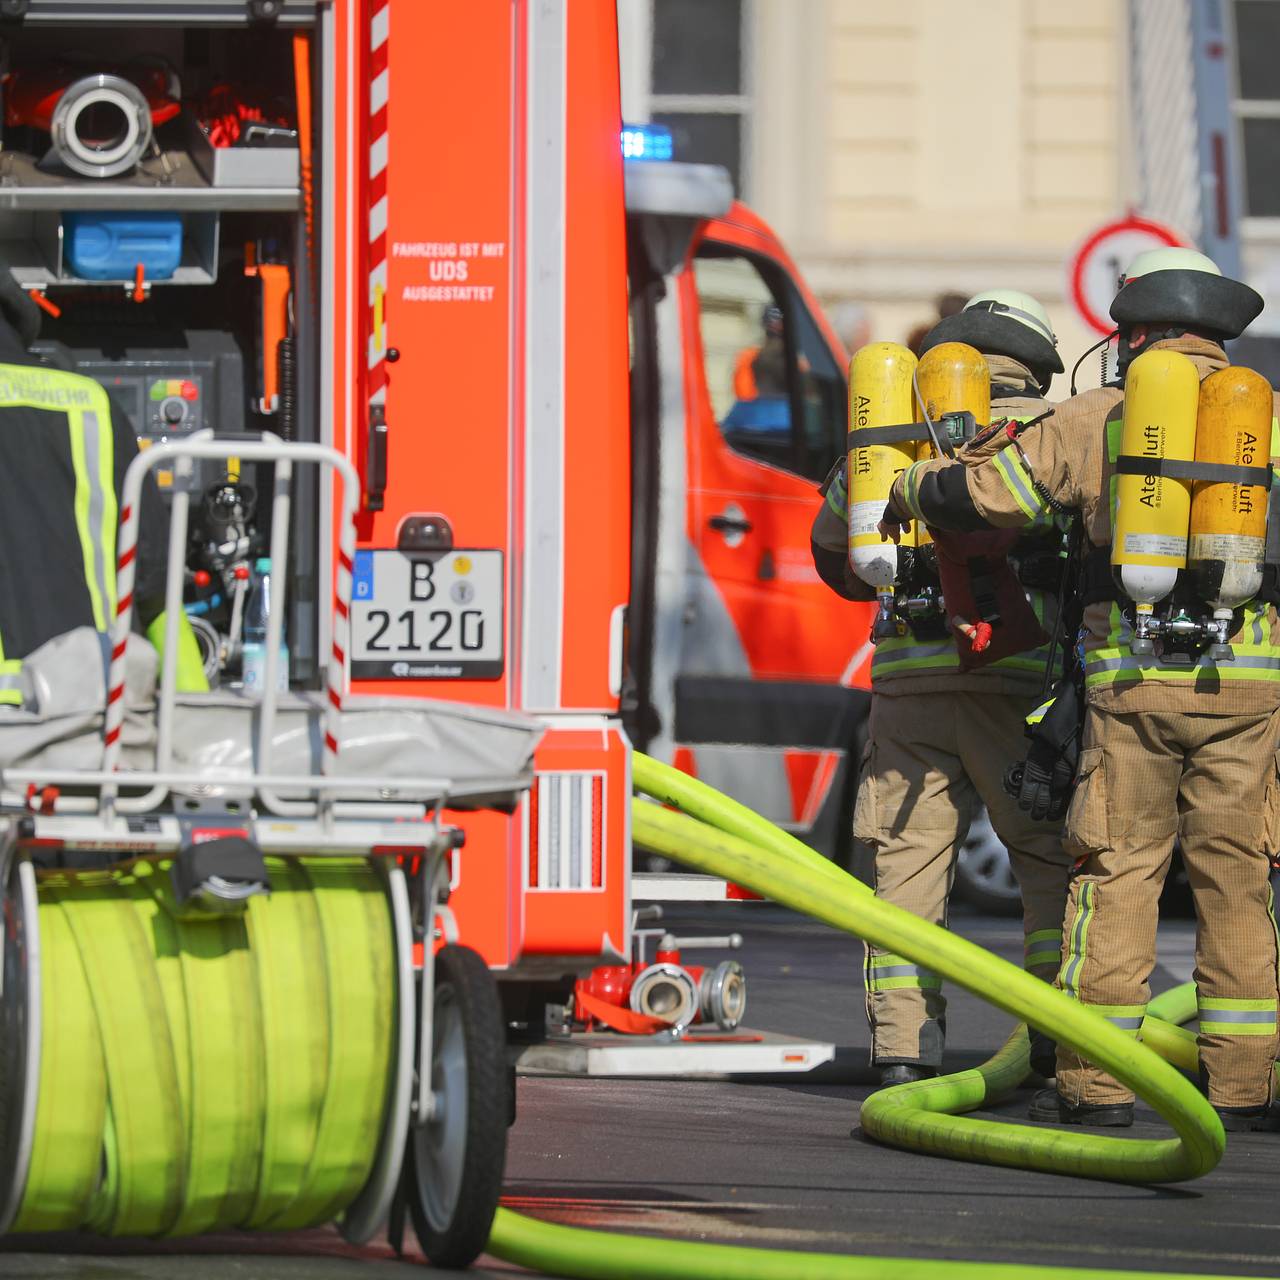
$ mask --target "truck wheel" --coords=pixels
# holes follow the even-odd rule
[[[465,1268],[484,1250],[498,1203],[505,1167],[509,1086],[501,1005],[493,976],[479,954],[461,945],[446,945],[436,957],[431,1089],[435,1099],[435,1114],[427,1124],[411,1128],[409,1146],[407,1199],[416,1234],[425,1256],[438,1268]]]
[[[979,911],[1002,916],[1018,916],[1022,910],[1021,895],[1006,848],[994,831],[986,810],[981,809],[957,851],[954,888],[957,895]]]

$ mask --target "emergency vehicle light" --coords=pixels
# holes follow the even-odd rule
[[[621,141],[623,157],[628,160],[669,161],[673,159],[673,139],[670,129],[658,124],[648,124],[624,125],[621,131]]]

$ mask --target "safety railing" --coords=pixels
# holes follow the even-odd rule
[[[100,770],[13,767],[3,770],[4,787],[72,788],[80,794],[61,794],[47,802],[46,813],[101,813],[105,818],[155,811],[176,789],[199,796],[215,788],[279,816],[332,819],[341,794],[341,818],[395,818],[397,805],[410,817],[441,807],[447,799],[498,792],[513,784],[510,779],[474,780],[462,791],[448,778],[395,779],[391,782],[340,773],[340,720],[349,677],[349,628],[358,477],[348,458],[319,444],[287,443],[272,434],[226,437],[203,431],[181,440],[158,444],[142,452],[129,466],[124,479],[118,530],[117,595],[103,727],[103,756]],[[177,694],[178,654],[194,464],[200,460],[231,460],[274,465],[270,551],[273,566],[287,566],[290,541],[291,488],[295,466],[313,464],[341,479],[337,526],[338,552],[333,595],[332,641],[326,664],[319,775],[272,773],[273,739],[279,706],[278,675],[283,629],[283,592],[268,614],[262,685],[256,706],[256,770],[250,773],[203,770],[198,774],[174,768],[174,729]],[[148,473],[162,467],[173,471],[166,577],[164,650],[156,707],[155,768],[145,771],[121,770],[128,639],[132,628],[142,489]]]

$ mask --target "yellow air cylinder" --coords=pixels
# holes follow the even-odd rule
[[[1139,635],[1145,637],[1152,608],[1174,588],[1179,571],[1185,567],[1190,506],[1190,481],[1153,474],[1117,474],[1115,478],[1111,562],[1115,579],[1122,592],[1136,604]],[[1194,457],[1200,381],[1194,364],[1186,355],[1166,350],[1152,350],[1140,355],[1130,364],[1125,378],[1121,454],[1157,460],[1191,461]]]
[[[1188,566],[1193,591],[1222,619],[1257,594],[1263,580],[1268,494],[1266,486],[1197,480],[1192,489]],[[1249,368],[1229,367],[1210,374],[1200,385],[1195,461],[1247,467],[1266,467],[1269,457],[1274,396],[1267,380]]]
[[[855,574],[879,593],[891,595],[897,573],[897,546],[883,541],[877,530],[895,478],[915,460],[916,447],[913,441],[850,449],[848,460],[849,494],[849,559]],[[912,378],[917,362],[913,352],[899,344],[883,342],[865,345],[854,356],[850,365],[849,392],[850,430],[905,424],[912,421]],[[903,533],[902,546],[914,546],[914,524]]]
[[[936,422],[945,414],[966,411],[973,414],[980,428],[990,423],[990,377],[986,359],[974,348],[964,343],[950,342],[933,347],[920,359],[917,371],[917,421],[924,421],[926,410],[929,420]],[[932,443],[925,441],[918,445],[918,457],[923,460],[936,456]],[[922,526],[917,534],[917,546],[924,546],[933,540]]]

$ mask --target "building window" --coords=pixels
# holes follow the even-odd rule
[[[744,162],[750,106],[746,73],[745,44],[745,19],[750,0],[653,0],[650,106],[651,118],[671,129],[677,160],[719,164],[729,170],[735,191],[742,194],[747,177]]]
[[[1280,217],[1280,62],[1275,55],[1280,46],[1280,4],[1275,0],[1234,0],[1235,35],[1236,95],[1232,106],[1239,123],[1245,174],[1245,215],[1252,217]]]

